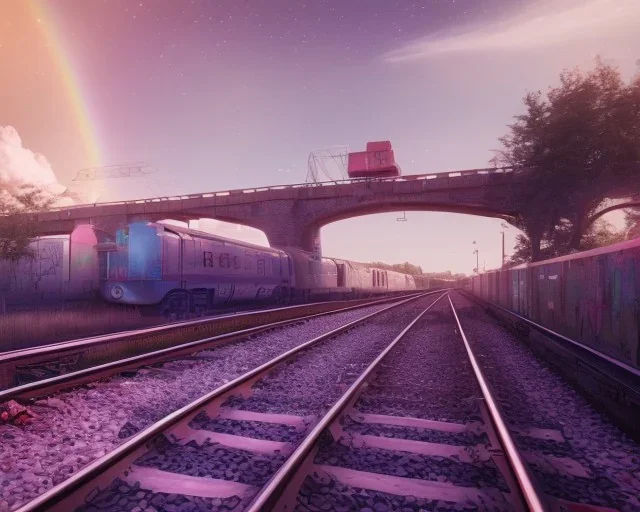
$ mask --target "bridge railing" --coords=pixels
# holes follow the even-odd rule
[[[452,178],[475,175],[504,174],[515,172],[515,168],[507,167],[501,168],[488,168],[425,174],[383,178],[360,178],[311,183],[292,184],[241,189],[235,189],[224,191],[173,196],[161,196],[150,198],[122,201],[89,203],[58,207],[47,208],[47,211],[64,211],[89,207],[119,205],[144,204],[168,201],[176,201],[245,194],[301,188],[308,188],[325,187],[360,183],[399,182],[437,179],[442,178]]]

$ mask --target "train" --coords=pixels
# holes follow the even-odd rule
[[[525,264],[502,270],[490,271],[470,279],[459,285],[480,298],[509,310],[568,338],[577,341],[636,368],[640,368],[640,237],[616,244],[535,263]]]
[[[413,276],[341,259],[323,257],[300,250],[264,247],[229,239],[189,228],[161,222],[136,222],[116,231],[115,240],[96,244],[98,253],[101,296],[108,302],[141,306],[155,306],[165,314],[196,314],[212,309],[221,304],[244,301],[272,301],[280,303],[317,300],[365,297],[417,289]]]

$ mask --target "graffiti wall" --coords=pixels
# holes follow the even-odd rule
[[[65,284],[69,279],[69,258],[70,236],[63,236],[59,237],[45,237],[31,243],[29,248],[32,255],[23,258],[17,262],[0,261],[0,277],[2,289],[7,293],[22,295],[32,293],[61,293]]]
[[[69,235],[42,237],[30,243],[31,254],[14,263],[0,260],[0,289],[8,303],[46,300],[51,301],[92,296],[98,288],[98,260],[95,246],[102,235],[88,225],[78,227]]]
[[[640,368],[640,238],[607,247],[508,270],[492,272],[474,278],[470,288],[473,293],[491,302],[498,304],[575,341],[580,342],[630,365]],[[507,296],[497,290],[507,291]]]

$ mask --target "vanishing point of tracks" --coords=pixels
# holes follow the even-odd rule
[[[514,429],[505,420],[473,349],[474,340],[468,340],[449,293],[440,292],[394,303],[299,344],[161,419],[20,509],[24,511],[49,510],[178,512],[211,510],[344,511],[357,510],[367,512],[437,510],[570,510],[576,505],[547,496],[536,481],[528,461],[545,460],[545,454],[522,453],[514,440]],[[548,442],[549,431],[519,428],[515,433]],[[428,344],[424,333],[433,331]]]

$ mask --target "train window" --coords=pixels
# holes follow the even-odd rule
[[[221,268],[229,268],[230,264],[230,260],[229,255],[228,253],[221,253],[219,259],[219,263]]]
[[[265,262],[264,258],[258,258],[257,261],[257,274],[260,275],[265,275]]]
[[[204,251],[203,254],[203,265],[206,269],[206,267],[213,268],[214,266],[213,253],[209,251]]]
[[[242,265],[241,260],[239,256],[234,256],[233,260],[234,262],[234,268],[236,269],[240,269]]]
[[[376,271],[374,271],[376,270],[372,271],[372,286],[375,286],[376,284]]]

